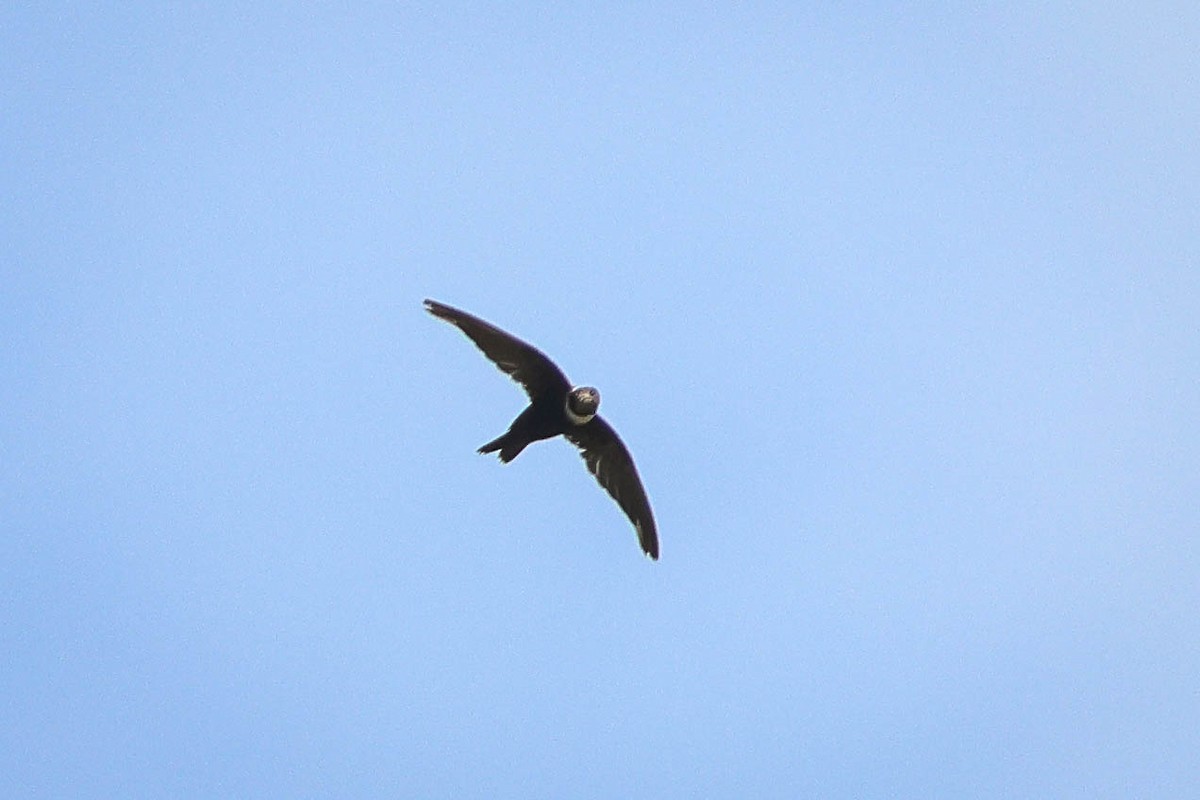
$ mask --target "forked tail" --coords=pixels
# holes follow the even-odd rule
[[[515,459],[528,443],[517,440],[510,431],[485,444],[478,449],[479,454],[487,454],[499,451],[499,457],[502,462],[508,463]]]

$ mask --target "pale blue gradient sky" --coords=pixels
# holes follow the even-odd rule
[[[693,4],[461,5],[435,10],[377,2],[334,10],[324,5],[56,6],[0,10],[0,178],[3,290],[0,294],[0,794],[6,797],[1182,797],[1200,785],[1200,377],[1200,14],[1191,4],[1065,5],[860,4],[813,11],[776,3],[697,9]],[[455,331],[421,311],[424,296],[461,306],[529,339],[604,394],[603,412],[632,447],[659,517],[663,560],[644,560],[628,524],[564,442],[536,444],[508,468],[474,453],[522,408],[523,396]]]

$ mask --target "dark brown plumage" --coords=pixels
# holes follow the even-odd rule
[[[498,328],[464,311],[427,299],[424,304],[428,312],[458,327],[499,368],[523,386],[531,403],[513,422],[505,433],[478,449],[482,453],[498,452],[502,462],[509,463],[531,442],[562,435],[578,448],[590,472],[623,510],[635,527],[642,548],[653,560],[659,557],[657,531],[650,505],[631,455],[613,428],[598,415],[599,392],[591,387],[572,388],[563,372],[541,351]]]

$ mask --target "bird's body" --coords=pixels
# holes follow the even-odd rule
[[[567,432],[565,416],[560,408],[552,402],[532,402],[513,422],[505,433],[488,443],[480,447],[478,452],[486,454],[498,451],[500,460],[507,464],[516,458],[524,448],[533,442],[552,438]]]
[[[496,452],[503,463],[512,462],[528,444],[562,435],[580,449],[588,468],[635,525],[643,551],[655,560],[659,554],[656,527],[649,504],[632,458],[617,434],[597,413],[600,395],[593,387],[572,387],[563,372],[541,351],[482,320],[458,309],[427,299],[424,304],[430,313],[458,327],[502,370],[524,386],[531,403],[512,423],[505,433],[479,448],[480,453]]]

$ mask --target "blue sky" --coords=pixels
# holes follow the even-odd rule
[[[7,797],[1175,797],[1196,790],[1200,747],[1200,425],[1200,101],[1195,91],[1200,15],[1188,4],[939,4],[812,7],[790,4],[370,5],[12,6],[0,12],[3,291],[0,295],[0,629],[0,793]],[[535,444],[510,466],[474,454],[523,408],[523,395],[455,331],[421,311],[425,296],[458,305],[530,340],[604,395],[603,411],[633,450],[659,520],[663,560],[645,560],[628,523],[563,441]]]

